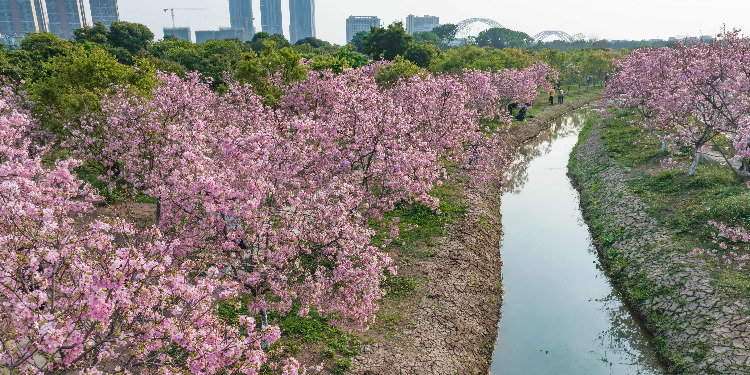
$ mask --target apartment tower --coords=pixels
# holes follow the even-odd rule
[[[92,23],[100,22],[109,27],[112,22],[120,22],[118,5],[117,0],[89,0],[91,9]]]
[[[0,0],[0,34],[7,36],[23,36],[27,33],[39,32],[43,32],[47,31],[47,18],[45,10],[41,0]]]
[[[290,0],[290,42],[293,44],[302,39],[316,36],[315,27],[315,7],[314,0]]]
[[[231,29],[242,30],[242,40],[246,41],[251,39],[255,33],[253,22],[252,0],[229,0],[229,8]]]
[[[48,21],[49,32],[53,33],[64,39],[72,39],[74,30],[88,25],[85,13],[85,9],[84,0],[46,0],[46,6]]]
[[[260,0],[261,19],[262,31],[272,35],[277,34],[284,35],[283,28],[283,23],[281,5],[281,0]]]

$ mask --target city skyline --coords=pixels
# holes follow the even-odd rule
[[[615,40],[667,39],[672,36],[687,35],[695,36],[716,34],[724,26],[750,30],[750,20],[742,16],[750,11],[750,3],[728,0],[718,0],[707,7],[696,1],[680,1],[670,0],[657,4],[640,0],[633,0],[632,6],[620,7],[589,0],[570,0],[563,6],[547,0],[540,0],[539,5],[510,8],[475,0],[465,0],[459,4],[448,0],[398,2],[391,0],[383,0],[377,4],[331,0],[316,0],[316,37],[333,43],[346,44],[346,19],[350,16],[366,15],[379,17],[383,27],[400,20],[406,24],[406,17],[410,14],[420,15],[429,14],[440,17],[441,23],[457,23],[466,18],[481,17],[493,19],[508,28],[533,35],[544,30],[559,30],[572,34],[583,34],[587,37]],[[161,0],[157,2],[142,0],[119,0],[119,18],[124,21],[142,23],[151,29],[158,39],[163,38],[162,27],[171,27],[171,19],[168,14],[163,12],[163,8],[206,7],[206,11],[186,12],[176,11],[176,26],[188,26],[195,30],[213,30],[230,27],[229,5],[227,0]],[[289,20],[289,0],[252,0],[253,24],[256,31],[263,31],[261,1],[272,3],[280,9],[280,20]],[[81,4],[87,20],[80,24],[93,24],[92,6],[86,7],[83,1],[74,1]],[[284,37],[290,38],[289,22],[281,22]],[[51,4],[70,0],[47,0]],[[42,14],[37,14],[38,19],[49,19]],[[53,14],[52,21],[54,29],[56,22]],[[661,16],[670,13],[670,18]],[[111,0],[89,0],[93,2]],[[507,12],[517,8],[518,12]],[[31,0],[37,3],[42,0]]]
[[[457,23],[468,18],[479,17],[490,18],[513,30],[522,31],[531,35],[547,30],[562,30],[572,35],[580,33],[600,38],[616,40],[623,39],[637,40],[659,38],[664,39],[678,35],[696,35],[715,34],[725,24],[729,27],[740,27],[750,33],[750,20],[745,15],[750,13],[750,3],[733,0],[715,0],[710,7],[701,2],[688,0],[667,0],[660,2],[634,0],[626,6],[618,6],[605,2],[589,0],[569,0],[563,3],[549,0],[539,0],[534,6],[502,4],[476,0],[465,0],[461,2],[442,0],[413,0],[408,2],[391,0],[382,0],[378,2],[358,2],[335,0],[316,0],[316,34],[318,38],[341,45],[346,42],[346,19],[350,16],[378,16],[385,27],[395,21],[405,21],[409,14],[421,15],[428,14],[440,17],[441,23]],[[171,7],[208,7],[212,10],[178,14],[178,25],[189,25],[195,30],[216,29],[220,26],[229,27],[227,1],[187,0],[162,0],[157,4],[144,0],[120,0],[121,19],[146,24],[161,38],[160,32],[162,27],[171,25],[171,20],[160,9]],[[282,0],[281,5],[285,37],[289,37],[288,23],[289,17],[288,0]],[[262,30],[260,12],[260,0],[253,0],[256,30]]]

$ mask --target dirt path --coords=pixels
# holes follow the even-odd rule
[[[362,346],[362,354],[352,361],[353,374],[369,375],[412,374],[487,374],[497,338],[497,328],[502,300],[501,260],[498,246],[502,235],[500,215],[500,187],[496,185],[482,188],[472,188],[462,185],[460,189],[463,197],[462,203],[468,205],[468,211],[463,220],[448,228],[449,235],[430,251],[435,256],[399,265],[400,273],[425,280],[420,296],[412,305],[404,304],[404,318],[393,326],[389,339]],[[510,138],[515,147],[533,138],[549,127],[551,121],[595,100],[597,96],[586,96],[559,106],[550,107],[536,114],[535,118],[510,129]]]

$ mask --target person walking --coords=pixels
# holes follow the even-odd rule
[[[563,89],[561,87],[560,90],[558,92],[558,104],[563,104],[564,102],[564,97],[565,93]]]
[[[554,105],[554,90],[550,90],[549,93],[549,102],[550,106]]]

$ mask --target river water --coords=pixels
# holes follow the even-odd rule
[[[591,110],[584,109],[558,120],[549,131],[534,142],[525,146],[508,175],[502,201],[504,236],[501,245],[503,264],[503,282],[505,294],[497,344],[493,356],[491,375],[545,375],[549,374],[596,375],[612,374],[647,375],[665,373],[657,357],[651,337],[623,304],[619,295],[602,272],[588,229],[582,218],[578,195],[567,175],[567,163],[580,131]]]

